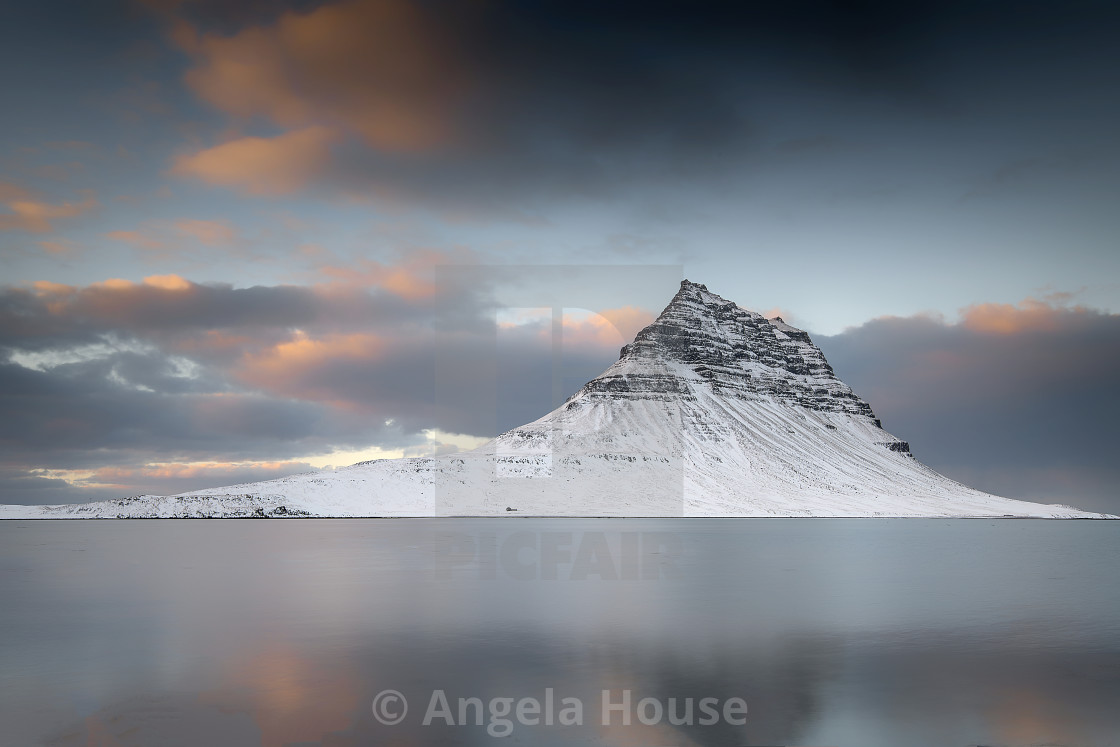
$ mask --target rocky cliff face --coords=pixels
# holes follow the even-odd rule
[[[871,407],[835,376],[823,354],[812,342],[807,333],[784,323],[780,318],[768,319],[706,290],[706,286],[685,280],[674,298],[655,321],[639,333],[633,342],[623,347],[618,362],[583,388],[583,395],[612,397],[691,396],[687,381],[698,379],[708,384],[714,393],[727,397],[747,398],[765,396],[812,410],[860,415],[875,419]]]

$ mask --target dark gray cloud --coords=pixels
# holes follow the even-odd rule
[[[836,336],[816,339],[839,375],[869,402],[888,430],[910,442],[916,457],[939,471],[980,489],[1011,497],[1072,504],[1084,508],[1120,513],[1120,472],[1116,467],[1116,424],[1120,411],[1120,315],[1030,304],[1020,309],[992,306],[972,307],[958,325],[922,317],[877,319]]]
[[[194,61],[188,80],[202,100],[241,119],[254,116],[288,129],[316,125],[341,128],[349,138],[334,144],[334,164],[318,174],[334,185],[402,202],[477,207],[510,215],[534,199],[614,196],[636,187],[679,189],[690,184],[723,189],[764,168],[755,162],[784,130],[801,142],[837,139],[836,128],[856,126],[881,168],[897,148],[917,149],[965,124],[972,137],[961,149],[981,149],[1010,128],[1026,142],[1103,131],[1102,109],[1117,113],[1103,96],[1115,85],[1120,63],[1117,41],[1120,11],[1110,3],[894,3],[886,1],[761,3],[521,2],[487,6],[469,2],[358,2],[297,4],[301,14],[320,9],[317,22],[339,30],[328,45],[295,49],[272,32],[236,37],[252,15],[257,28],[271,29],[273,20],[260,16],[258,3],[217,16],[209,3],[179,3],[177,12],[203,30],[216,29],[227,38],[223,45],[187,45]],[[237,96],[242,81],[224,77],[225,59],[252,60],[253,96]],[[343,30],[363,29],[379,43],[361,43]],[[290,14],[283,22],[290,31],[311,16]],[[1060,117],[1043,114],[1058,108],[1067,113]]]
[[[54,289],[41,293],[24,288],[6,288],[0,296],[0,345],[36,350],[64,344],[93,344],[113,330],[124,329],[147,338],[160,339],[206,330],[266,331],[270,329],[328,326],[335,330],[360,329],[370,330],[397,329],[411,324],[459,318],[465,309],[473,313],[489,302],[484,296],[488,288],[439,288],[440,293],[411,300],[392,293],[368,293],[362,287],[334,286],[264,286],[237,288],[224,284],[190,284],[175,290],[149,284],[131,284],[127,286],[97,285]]]
[[[182,459],[212,459],[221,461],[288,458],[303,445],[320,445],[352,436],[370,437],[371,433],[356,433],[344,423],[327,424],[319,409],[312,404],[264,396],[244,391],[223,395],[144,391],[114,380],[112,358],[58,366],[42,372],[11,364],[0,365],[0,407],[4,414],[0,435],[6,462],[53,468],[85,468],[103,466],[107,461],[132,460],[145,457],[159,461]]]

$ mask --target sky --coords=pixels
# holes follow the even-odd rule
[[[1120,351],[1120,8],[1113,3],[617,2],[135,0],[71,3],[48,0],[7,7],[0,33],[3,106],[0,136],[0,503],[57,503],[196,489],[387,457],[463,448],[541,414],[614,361],[621,346],[668,302],[683,276],[749,308],[808,329],[838,372],[920,459],[957,480],[1004,495],[1120,512],[1115,453]],[[471,397],[496,381],[503,397]]]

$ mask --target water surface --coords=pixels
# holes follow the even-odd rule
[[[629,745],[830,745],[858,747],[1001,745],[1120,746],[1120,523],[1007,520],[509,520],[284,520],[0,522],[0,744],[7,745]],[[582,726],[502,719],[502,698],[545,700],[581,702]],[[478,698],[483,723],[449,724],[447,717],[421,723],[438,689],[459,721],[458,699]],[[697,705],[702,698],[745,701],[747,715],[701,726]],[[371,703],[384,690],[397,690],[410,706],[401,723],[390,726],[378,720]],[[694,699],[693,725],[673,725],[648,702],[643,725],[635,706],[647,697],[683,717],[685,700]],[[631,723],[625,726],[619,710],[603,725],[602,692],[618,705],[629,692]]]

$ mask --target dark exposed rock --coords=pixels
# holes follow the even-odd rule
[[[831,367],[807,333],[784,323],[779,316],[770,320],[707,291],[706,286],[685,280],[674,298],[655,321],[638,333],[634,341],[621,349],[619,361],[580,391],[593,396],[638,397],[645,399],[667,399],[693,396],[679,366],[687,367],[685,374],[704,380],[722,396],[768,395],[790,404],[814,410],[841,412],[874,418],[871,407],[835,376]]]
[[[892,451],[907,454],[911,454],[908,442],[904,441],[895,441],[891,442],[883,442],[879,444]]]

